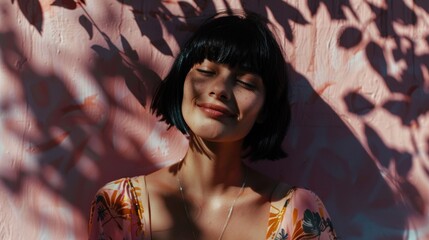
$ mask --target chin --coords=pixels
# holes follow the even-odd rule
[[[219,143],[236,142],[241,140],[245,138],[243,138],[238,136],[234,136],[226,135],[225,133],[221,133],[215,132],[209,133],[206,131],[204,132],[194,132],[194,135],[199,138],[205,141]]]
[[[205,141],[216,142],[236,142],[241,140],[245,138],[246,134],[243,133],[243,131],[236,131],[236,126],[232,126],[226,127],[224,123],[219,122],[215,122],[213,121],[197,124],[188,124],[194,136],[200,138]]]

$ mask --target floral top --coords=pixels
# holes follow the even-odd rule
[[[147,240],[151,239],[148,223],[143,214],[145,210],[143,203],[143,199],[149,194],[141,192],[145,183],[140,182],[145,178],[137,177],[132,178],[125,178],[114,181],[107,184],[98,191],[92,203],[89,224],[89,239],[95,239],[99,240],[103,239],[142,239]],[[272,201],[270,210],[266,235],[266,239],[273,240],[317,239],[337,239],[331,220],[321,200],[311,191],[300,188],[291,188],[287,191],[276,190],[273,194],[281,192],[285,196],[281,196],[278,201]]]

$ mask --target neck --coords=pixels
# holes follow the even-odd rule
[[[204,141],[200,139],[192,139],[190,142],[190,146],[180,166],[180,171],[179,175],[183,182],[188,188],[192,188],[194,193],[203,196],[221,194],[227,191],[231,188],[240,188],[242,185],[244,177],[244,166],[241,160],[242,151],[241,148],[242,142],[222,143],[217,143]]]

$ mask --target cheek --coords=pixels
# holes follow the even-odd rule
[[[182,114],[184,114],[185,115],[188,109],[189,103],[193,97],[192,98],[193,93],[192,88],[191,90],[190,85],[187,80],[186,80],[183,87],[183,91],[182,106]]]
[[[184,88],[183,90],[184,94],[184,98],[191,99],[195,98],[199,96],[203,93],[204,89],[204,85],[203,81],[199,81],[195,79],[186,79],[184,84]]]
[[[243,114],[249,115],[251,116],[258,115],[259,113],[262,109],[264,102],[264,96],[260,94],[242,94],[241,96],[240,94],[240,99],[237,99],[237,103],[239,104],[239,108],[242,110]]]
[[[186,78],[184,83],[183,90],[183,95],[181,108],[183,117],[184,117],[186,122],[188,115],[189,114],[190,114],[192,110],[193,106],[197,100],[202,94],[204,90],[204,84],[200,81],[196,81],[192,79],[191,79]]]

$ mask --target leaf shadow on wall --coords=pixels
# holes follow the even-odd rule
[[[362,33],[359,29],[350,27],[344,30],[339,38],[339,46],[350,51],[359,44],[363,44],[368,62],[390,93],[389,97],[381,103],[376,104],[366,97],[360,91],[351,91],[345,95],[344,100],[350,112],[358,116],[364,117],[379,109],[383,109],[399,120],[409,133],[413,147],[412,151],[400,150],[387,146],[374,128],[368,122],[364,124],[369,149],[376,159],[382,171],[392,178],[393,183],[406,202],[412,206],[418,212],[423,213],[425,206],[420,194],[406,178],[413,163],[413,156],[425,155],[424,147],[420,146],[416,133],[422,129],[418,119],[429,111],[429,95],[427,91],[428,87],[424,81],[424,71],[429,69],[429,52],[417,53],[416,48],[418,39],[413,39],[406,35],[398,33],[393,24],[405,26],[416,26],[417,22],[416,13],[401,1],[389,2],[385,10],[371,4],[371,9],[376,17],[374,21],[381,36],[385,39],[393,39],[396,46],[390,49],[384,48],[371,39],[367,42],[362,41]],[[395,62],[406,63],[399,73],[393,74],[388,70],[393,67],[389,66],[387,55],[393,55]],[[389,166],[395,166],[394,173],[387,173]],[[429,173],[429,169],[423,165],[424,171]],[[429,35],[424,38],[429,44]],[[427,6],[424,10],[428,10]]]
[[[41,73],[25,54],[18,44],[18,40],[14,30],[0,31],[0,41],[1,61],[7,73],[14,78],[23,98],[18,102],[13,99],[3,101],[1,107],[2,115],[13,116],[15,109],[27,109],[27,123],[21,124],[23,119],[5,118],[4,122],[9,138],[22,140],[24,156],[31,155],[33,169],[20,165],[15,167],[7,174],[0,176],[0,183],[4,185],[11,195],[20,199],[28,194],[27,187],[30,181],[41,187],[40,191],[46,191],[66,202],[84,216],[88,218],[90,203],[97,189],[102,185],[116,178],[144,173],[156,167],[151,160],[152,153],[148,152],[141,146],[141,140],[132,133],[125,131],[121,132],[120,140],[128,144],[127,150],[133,154],[124,155],[114,144],[113,129],[118,128],[114,118],[120,113],[130,116],[135,114],[134,110],[115,96],[115,88],[105,80],[120,76],[142,106],[147,106],[147,99],[160,80],[158,75],[138,62],[139,57],[136,51],[132,49],[127,39],[121,35],[120,40],[122,46],[117,47],[105,33],[86,15],[79,19],[80,24],[85,28],[91,38],[94,33],[101,34],[108,48],[93,44],[89,49],[97,54],[92,66],[88,68],[98,93],[81,100],[70,86],[70,79],[65,79],[64,75],[60,76],[53,70],[48,73]],[[57,217],[53,218],[45,213],[43,209],[34,208],[32,213],[36,222],[43,218],[43,222],[55,229],[68,228],[61,225]],[[83,84],[82,79],[73,79],[72,84]],[[143,124],[147,124],[144,118],[139,121]],[[22,161],[25,159],[12,160],[12,162]],[[146,115],[133,116],[138,118]],[[7,15],[7,9],[2,12]]]
[[[214,12],[215,7],[212,1],[200,0],[195,1],[195,7],[184,1],[178,1],[177,4],[181,12],[181,16],[173,12],[161,1],[132,1],[116,0],[119,2],[130,7],[136,23],[142,36],[146,36],[154,47],[159,51],[165,55],[172,56],[173,52],[163,35],[163,31],[170,33],[174,33],[174,38],[177,40],[184,38],[180,35],[187,35],[191,32],[196,29],[197,25],[192,23],[192,19],[199,19],[200,11],[209,11]]]
[[[290,154],[290,159],[297,160],[263,164],[255,167],[264,168],[264,172],[276,172],[286,181],[310,187],[327,199],[334,219],[340,219],[337,224],[339,233],[353,233],[366,239],[379,238],[383,236],[387,239],[401,239],[408,230],[407,219],[414,211],[421,214],[423,205],[422,198],[411,182],[404,179],[399,180],[393,177],[383,178],[384,172],[380,172],[377,163],[391,157],[401,162],[397,166],[401,174],[407,174],[411,168],[411,154],[386,147],[378,133],[369,129],[365,133],[371,149],[379,148],[387,154],[374,160],[372,156],[373,152],[368,152],[342,120],[320,96],[320,90],[314,90],[304,76],[296,72],[290,67],[290,72],[293,88],[298,97],[292,104],[296,115],[286,147]],[[309,23],[304,17],[299,10],[285,2],[270,1],[254,5],[242,2],[244,6],[263,15],[268,16],[268,9],[282,26],[286,37],[289,41],[294,42],[294,36],[290,22],[300,25],[305,25]],[[342,9],[349,9],[358,20],[358,14],[354,12],[349,1],[342,1],[332,6],[326,0],[314,5],[314,1],[309,1],[308,6],[311,11],[312,15],[316,15],[321,5],[326,6],[333,21],[347,19]],[[358,28],[347,30],[347,35],[355,35],[354,41],[344,40],[340,43],[350,48],[360,41],[362,34]],[[166,12],[162,6],[151,11],[152,16],[158,16]],[[172,15],[164,16],[161,20],[170,23]],[[204,5],[206,13],[212,11],[211,5]],[[413,24],[414,20],[406,20],[401,21],[407,24]],[[385,27],[392,29],[391,25],[385,26],[377,24],[384,31]],[[403,19],[399,16],[395,15],[395,22]],[[379,230],[375,232],[371,230],[373,226],[377,226]],[[144,9],[134,10],[134,12],[144,13]],[[335,132],[326,131],[330,127],[334,128]],[[341,219],[353,219],[350,221],[341,221]],[[178,29],[170,28],[173,33]],[[404,3],[396,3],[403,7]],[[410,16],[414,19],[412,10]],[[193,25],[187,29],[194,29]],[[344,101],[349,101],[347,96]],[[401,184],[398,190],[398,183]],[[405,197],[405,202],[401,201]]]
[[[255,166],[266,172],[275,172],[285,181],[309,187],[319,194],[328,207],[340,237],[346,238],[348,234],[369,239],[403,239],[408,229],[407,218],[412,214],[421,214],[424,203],[415,186],[404,177],[411,170],[414,153],[392,148],[385,143],[377,130],[365,123],[365,134],[369,150],[362,145],[352,131],[320,96],[323,90],[313,88],[305,77],[289,66],[290,77],[293,91],[292,104],[294,116],[289,136],[284,143],[290,155],[286,161],[256,164]],[[103,180],[114,169],[129,176],[148,168],[133,159],[126,159],[112,149],[111,136],[112,119],[108,118],[101,125],[85,112],[85,108],[65,86],[65,80],[54,74],[42,75],[26,61],[18,46],[14,45],[15,40],[12,32],[3,32],[0,39],[7,39],[8,46],[2,41],[3,61],[7,64],[9,71],[15,73],[20,83],[31,113],[37,121],[43,136],[36,139],[26,138],[29,146],[50,146],[41,150],[37,161],[42,172],[36,173],[20,170],[15,179],[10,179],[0,176],[4,184],[8,186],[12,193],[21,194],[21,185],[26,179],[37,178],[54,193],[63,198],[87,215],[90,196],[96,187],[88,186],[87,196],[78,201],[73,194],[82,190],[76,186],[95,181],[78,170],[76,164],[84,158],[104,160],[96,164]],[[343,99],[350,112],[362,117],[379,107],[384,108],[403,122],[403,126],[419,129],[417,118],[429,110],[425,102],[429,98],[423,88],[423,73],[414,71],[416,65],[428,68],[428,54],[416,54],[412,40],[396,33],[392,23],[415,25],[416,15],[403,1],[387,1],[387,8],[383,9],[370,3],[366,3],[378,18],[373,20],[383,37],[393,37],[399,45],[409,42],[409,47],[395,49],[393,54],[397,60],[402,59],[407,63],[408,69],[400,79],[389,74],[382,46],[373,40],[366,45],[366,54],[371,65],[383,80],[391,92],[403,94],[405,100],[392,99],[377,107],[359,92],[348,92]],[[108,48],[97,45],[90,46],[99,56],[91,71],[110,106],[126,111],[126,107],[117,102],[103,80],[110,76],[123,76],[130,91],[144,105],[153,88],[160,80],[157,75],[138,63],[139,56],[125,37],[121,35],[121,51],[92,19],[86,11],[79,19],[79,23],[87,32],[90,39],[97,33],[102,34]],[[163,37],[163,28],[179,42],[194,29],[201,16],[216,11],[213,1],[195,1],[197,8],[187,3],[180,2],[184,17],[173,13],[159,1],[125,1],[119,2],[131,7],[136,22],[142,34],[150,40],[152,45],[165,55],[173,55],[173,51]],[[243,2],[242,6],[266,16],[269,10],[281,25],[289,42],[295,40],[292,24],[303,25],[310,24],[301,11],[288,3],[279,1]],[[333,4],[329,1],[315,1],[307,0],[307,8],[314,17],[323,4],[328,11],[332,22],[348,20],[343,9],[348,9],[355,18],[360,19],[348,1],[339,1]],[[339,47],[350,50],[362,41],[363,30],[356,27],[348,27],[339,37]],[[65,184],[59,188],[51,184],[42,173],[44,168],[57,170]],[[32,16],[37,13],[26,11],[20,4],[20,9],[30,23],[41,33],[43,20]],[[51,133],[51,128],[59,128],[71,141],[71,148],[64,148],[60,139]],[[53,95],[55,105],[41,106],[33,95],[47,95]],[[17,135],[23,134],[23,127],[10,123],[9,129]],[[91,149],[88,141],[98,141],[102,149]],[[33,90],[34,86],[43,83],[49,90]],[[393,163],[396,167],[395,175],[385,169]],[[101,132],[101,137],[93,140],[91,131]],[[70,9],[69,5],[60,5],[68,1],[57,1],[56,6]],[[140,157],[150,163],[150,157],[143,153]],[[16,68],[15,59],[25,67]],[[5,109],[13,108],[13,103],[6,103]],[[130,136],[124,136],[132,142],[138,143]],[[418,5],[428,7],[421,1],[416,1]],[[136,69],[142,69],[142,73],[136,74]],[[51,93],[54,89],[62,95]],[[395,8],[404,12],[394,12]],[[372,230],[375,225],[377,232]]]
[[[320,89],[313,89],[308,80],[289,66],[292,89],[292,102],[293,114],[292,125],[285,143],[285,147],[291,157],[284,162],[257,164],[266,172],[276,174],[287,182],[310,187],[325,199],[340,237],[346,238],[355,236],[359,239],[403,239],[412,229],[408,222],[408,218],[424,216],[425,206],[423,198],[412,182],[406,177],[410,171],[416,154],[428,154],[423,152],[409,152],[390,147],[382,140],[381,133],[366,124],[364,132],[369,150],[358,140],[353,131],[320,96],[330,86],[324,86]],[[402,1],[390,1],[385,10],[366,2],[378,17],[373,20],[382,37],[395,37],[399,45],[405,39],[410,40],[394,32],[393,25],[398,23],[413,27],[416,23],[416,14]],[[396,117],[406,122],[426,113],[429,108],[427,104],[428,98],[423,92],[423,72],[413,76],[409,76],[400,80],[381,74],[389,89],[413,94],[416,89],[416,80],[420,88],[412,106],[409,111],[398,112],[396,105],[387,111],[396,113]],[[342,9],[348,9],[357,20],[359,15],[351,7],[349,1],[342,1],[335,4],[329,4],[325,1],[307,1],[311,14],[316,15],[322,3],[326,6],[332,22],[347,19]],[[358,93],[350,92],[343,98],[351,113],[361,116],[372,111],[375,105]],[[362,42],[363,30],[350,26],[338,38],[340,48],[351,49]],[[415,74],[413,70],[415,62],[422,66],[427,67],[428,60],[426,56],[421,57],[411,49],[401,52],[399,46],[394,53],[396,60],[406,59],[409,72]],[[387,65],[383,57],[382,46],[373,42],[368,44],[368,48],[376,49],[375,57],[372,50],[366,51],[369,62],[377,72],[386,71]],[[276,13],[278,7],[272,8],[267,2],[266,7],[272,11],[274,16],[282,16]],[[398,105],[411,105],[407,101],[399,101]],[[389,172],[388,166],[395,166],[395,172]],[[288,24],[279,17],[275,19],[282,24]],[[385,108],[393,103],[389,101],[381,107]],[[398,82],[404,82],[407,87]],[[413,126],[408,129],[413,132]]]
[[[368,40],[363,40],[364,30],[351,26],[346,28],[339,36],[339,47],[351,52],[358,46],[364,48],[367,60],[372,68],[389,92],[389,97],[381,103],[374,103],[359,90],[348,92],[343,98],[350,113],[362,118],[368,149],[377,167],[394,195],[394,199],[408,210],[408,217],[423,217],[425,212],[426,204],[414,183],[409,180],[410,169],[421,160],[421,156],[427,155],[426,149],[428,145],[427,141],[422,145],[417,133],[422,130],[418,119],[429,111],[429,95],[424,80],[424,71],[428,69],[429,56],[428,52],[420,53],[416,51],[417,40],[397,31],[398,27],[417,27],[417,14],[402,1],[386,1],[386,7],[384,8],[368,3],[370,9],[375,17],[371,23],[375,25],[379,36],[384,40],[393,40],[395,47],[391,48],[384,48],[371,34]],[[395,149],[383,141],[382,133],[364,119],[377,110],[386,110],[394,118],[399,119],[407,133],[403,136],[409,136],[412,144],[412,149]],[[393,56],[395,63],[406,63],[399,73],[392,74],[389,69],[394,68],[388,60],[387,54]],[[429,169],[422,164],[423,170],[428,178]],[[387,123],[385,127],[391,127],[395,125]],[[427,12],[428,8],[418,4]],[[428,43],[429,37],[425,37]]]

